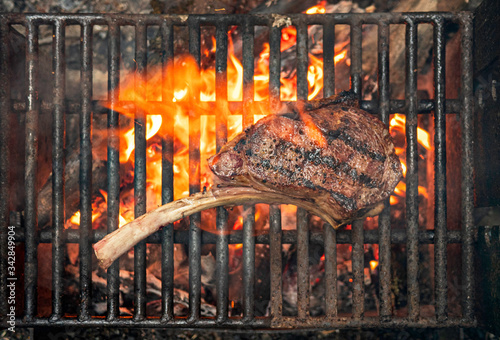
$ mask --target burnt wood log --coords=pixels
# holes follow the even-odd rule
[[[10,130],[9,137],[10,162],[13,166],[10,173],[9,186],[10,197],[9,209],[13,211],[20,211],[24,209],[25,201],[25,186],[24,182],[25,166],[25,135],[26,115],[24,111],[10,116],[9,126]],[[14,27],[10,26],[7,38],[8,46],[8,54],[10,69],[10,88],[12,101],[24,101],[27,97],[26,72],[26,41],[25,36],[18,32]],[[38,141],[37,170],[36,184],[39,189],[47,180],[51,171],[52,155],[52,115],[40,112],[37,137]],[[41,48],[38,52],[37,79],[39,85],[37,91],[40,102],[49,98],[53,98],[52,92],[53,86],[52,65],[50,53]]]
[[[71,217],[80,207],[79,172],[80,174],[80,149],[78,146],[71,150],[71,153],[66,160],[65,175],[65,210],[66,218]],[[38,224],[41,229],[51,225],[52,217],[52,172],[39,192],[38,197]],[[106,171],[106,162],[102,160],[94,160],[92,164],[92,178],[93,184],[92,186],[93,196],[97,195],[101,189],[106,187],[107,172]]]
[[[390,72],[391,98],[398,99],[404,99],[405,79],[406,52],[405,35],[406,25],[392,25],[390,33]],[[466,4],[464,0],[410,0],[401,2],[393,8],[392,12],[418,12],[441,11],[458,11],[463,8]],[[418,25],[418,46],[417,61],[418,69],[421,71],[429,61],[429,54],[433,46],[433,26],[429,24]],[[377,71],[377,65],[378,61],[376,53],[364,53],[362,57],[363,61],[362,65],[364,73],[373,74]],[[363,41],[363,51],[378,51],[378,38],[377,34],[368,34]]]

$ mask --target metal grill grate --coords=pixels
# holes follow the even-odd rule
[[[341,24],[351,26],[351,87],[355,94],[361,94],[361,28],[364,23],[378,25],[378,72],[379,99],[362,102],[362,108],[379,114],[383,122],[388,123],[390,113],[402,112],[406,113],[407,169],[407,193],[406,230],[391,230],[388,207],[380,216],[378,230],[364,231],[361,221],[354,223],[351,230],[334,230],[326,225],[323,233],[310,233],[305,222],[305,213],[299,209],[297,231],[281,231],[280,207],[272,206],[270,212],[270,234],[253,237],[253,213],[245,219],[243,231],[226,236],[209,235],[201,232],[197,226],[200,222],[200,214],[191,217],[189,231],[174,231],[168,227],[147,240],[162,245],[162,298],[163,314],[159,319],[146,316],[146,246],[144,241],[135,247],[135,304],[134,317],[119,317],[119,264],[113,264],[108,271],[107,318],[99,318],[90,316],[91,270],[91,244],[104,237],[103,232],[93,232],[91,224],[91,188],[92,154],[90,137],[92,112],[103,110],[98,101],[92,101],[92,31],[94,25],[106,25],[109,31],[109,60],[108,163],[108,233],[118,228],[119,196],[118,112],[112,109],[118,105],[120,26],[133,25],[136,29],[136,57],[138,77],[145,77],[147,45],[146,32],[148,26],[160,26],[164,64],[173,58],[173,26],[187,26],[189,30],[189,51],[200,63],[200,25],[211,25],[216,27],[216,70],[217,98],[225,98],[227,91],[227,32],[230,25],[242,26],[244,102],[233,104],[242,106],[245,125],[253,120],[245,103],[253,101],[254,47],[254,26],[269,26],[270,57],[269,108],[278,107],[280,95],[280,49],[281,27],[274,25],[273,15],[202,15],[176,16],[88,15],[1,15],[0,82],[0,255],[0,314],[7,315],[7,276],[8,184],[9,160],[7,146],[9,129],[8,120],[14,109],[26,111],[26,156],[24,230],[19,227],[15,238],[25,245],[24,284],[24,317],[16,321],[18,326],[93,326],[97,325],[147,327],[283,328],[402,327],[431,327],[474,326],[473,257],[472,116],[472,14],[464,13],[409,13],[290,15],[291,24],[297,27],[297,98],[307,99],[307,25],[324,25],[324,43],[334,45],[334,26]],[[326,316],[311,318],[308,314],[308,270],[298,272],[298,317],[282,316],[282,274],[281,247],[283,243],[297,243],[299,266],[307,268],[309,240],[325,244],[326,279],[334,284],[326,285]],[[418,231],[417,115],[432,112],[435,119],[435,230]],[[54,194],[53,231],[37,232],[37,189],[36,185],[38,116],[41,110],[52,111],[54,116],[53,153]],[[64,195],[63,190],[65,113],[80,113],[81,155],[81,225],[79,230],[64,230]],[[459,113],[462,127],[462,231],[447,231],[446,216],[445,113]],[[434,26],[435,100],[417,101],[417,26],[427,22]],[[22,24],[26,29],[26,71],[27,99],[25,103],[11,101],[7,37],[9,25]],[[389,28],[391,24],[406,24],[406,100],[389,100]],[[80,244],[80,286],[81,302],[78,317],[65,317],[62,302],[63,245],[68,242]],[[461,32],[461,98],[445,100],[444,61],[444,25],[449,22],[459,24]],[[37,97],[38,47],[38,30],[40,25],[53,25],[55,95],[52,103],[40,103]],[[394,316],[390,306],[391,243],[407,243],[407,263],[409,316],[402,318]],[[81,25],[81,103],[67,103],[65,99],[65,42],[64,29],[66,25]],[[435,244],[435,274],[436,318],[419,317],[418,247],[421,242]],[[338,317],[336,288],[336,244],[352,243],[354,283],[352,317]],[[377,317],[364,317],[363,248],[364,243],[378,243],[380,248],[380,311]],[[201,280],[201,243],[215,243],[217,248],[217,317],[200,318]],[[187,318],[173,317],[173,243],[189,243],[189,291],[190,313]],[[255,243],[270,244],[271,288],[270,317],[254,317]],[[446,246],[450,243],[460,243],[462,247],[463,299],[461,318],[448,318],[447,310]],[[53,257],[52,299],[53,311],[51,318],[37,318],[37,242],[52,243]],[[228,317],[228,243],[243,243],[243,318]],[[145,213],[145,113],[137,109],[135,122],[136,163],[134,183],[136,217]],[[173,141],[167,138],[162,143],[164,157],[162,203],[173,200],[173,169],[166,156],[173,153]],[[199,191],[199,132],[190,131],[190,193]],[[335,71],[332,48],[324,50],[324,96],[333,95],[335,90]],[[219,209],[216,227],[221,231],[226,227],[224,210]],[[227,131],[219,129],[217,133],[217,150],[226,142]],[[199,117],[190,117],[190,125],[199,124]],[[217,126],[227,126],[218,115]]]

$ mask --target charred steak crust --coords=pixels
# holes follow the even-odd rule
[[[325,99],[312,105],[305,105],[302,111],[292,108],[291,113],[269,115],[247,129],[223,147],[218,154],[209,159],[210,168],[222,183],[249,186],[266,191],[278,191],[297,198],[311,200],[333,214],[340,223],[359,217],[389,196],[402,177],[400,161],[395,153],[393,141],[386,126],[374,116],[360,109],[356,102],[351,100],[339,100],[335,97]]]

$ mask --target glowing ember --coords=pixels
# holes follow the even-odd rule
[[[373,260],[369,262],[370,268],[373,272],[378,266],[378,261]]]

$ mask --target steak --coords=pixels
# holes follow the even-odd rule
[[[104,270],[129,249],[155,232],[179,219],[201,211],[219,206],[264,203],[272,204],[281,203],[299,206],[321,217],[335,228],[360,217],[378,214],[383,208],[383,201],[388,198],[402,176],[401,165],[394,149],[393,141],[386,126],[375,117],[360,109],[352,94],[345,93],[339,96],[305,104],[300,102],[288,108],[287,112],[271,115],[262,119],[229,142],[214,156],[209,159],[209,164],[219,184],[211,189],[163,205],[145,214],[107,235],[93,246],[99,264]]]
[[[388,198],[402,177],[401,163],[395,152],[393,140],[386,126],[374,116],[360,109],[358,103],[349,92],[307,104],[299,102],[293,106],[288,107],[288,112],[270,115],[260,120],[229,142],[214,156],[209,159],[209,166],[215,175],[219,185],[238,186],[248,186],[262,191],[279,192],[292,197],[312,201],[329,214],[340,224],[344,224],[354,219],[379,214],[383,206],[383,201]]]

